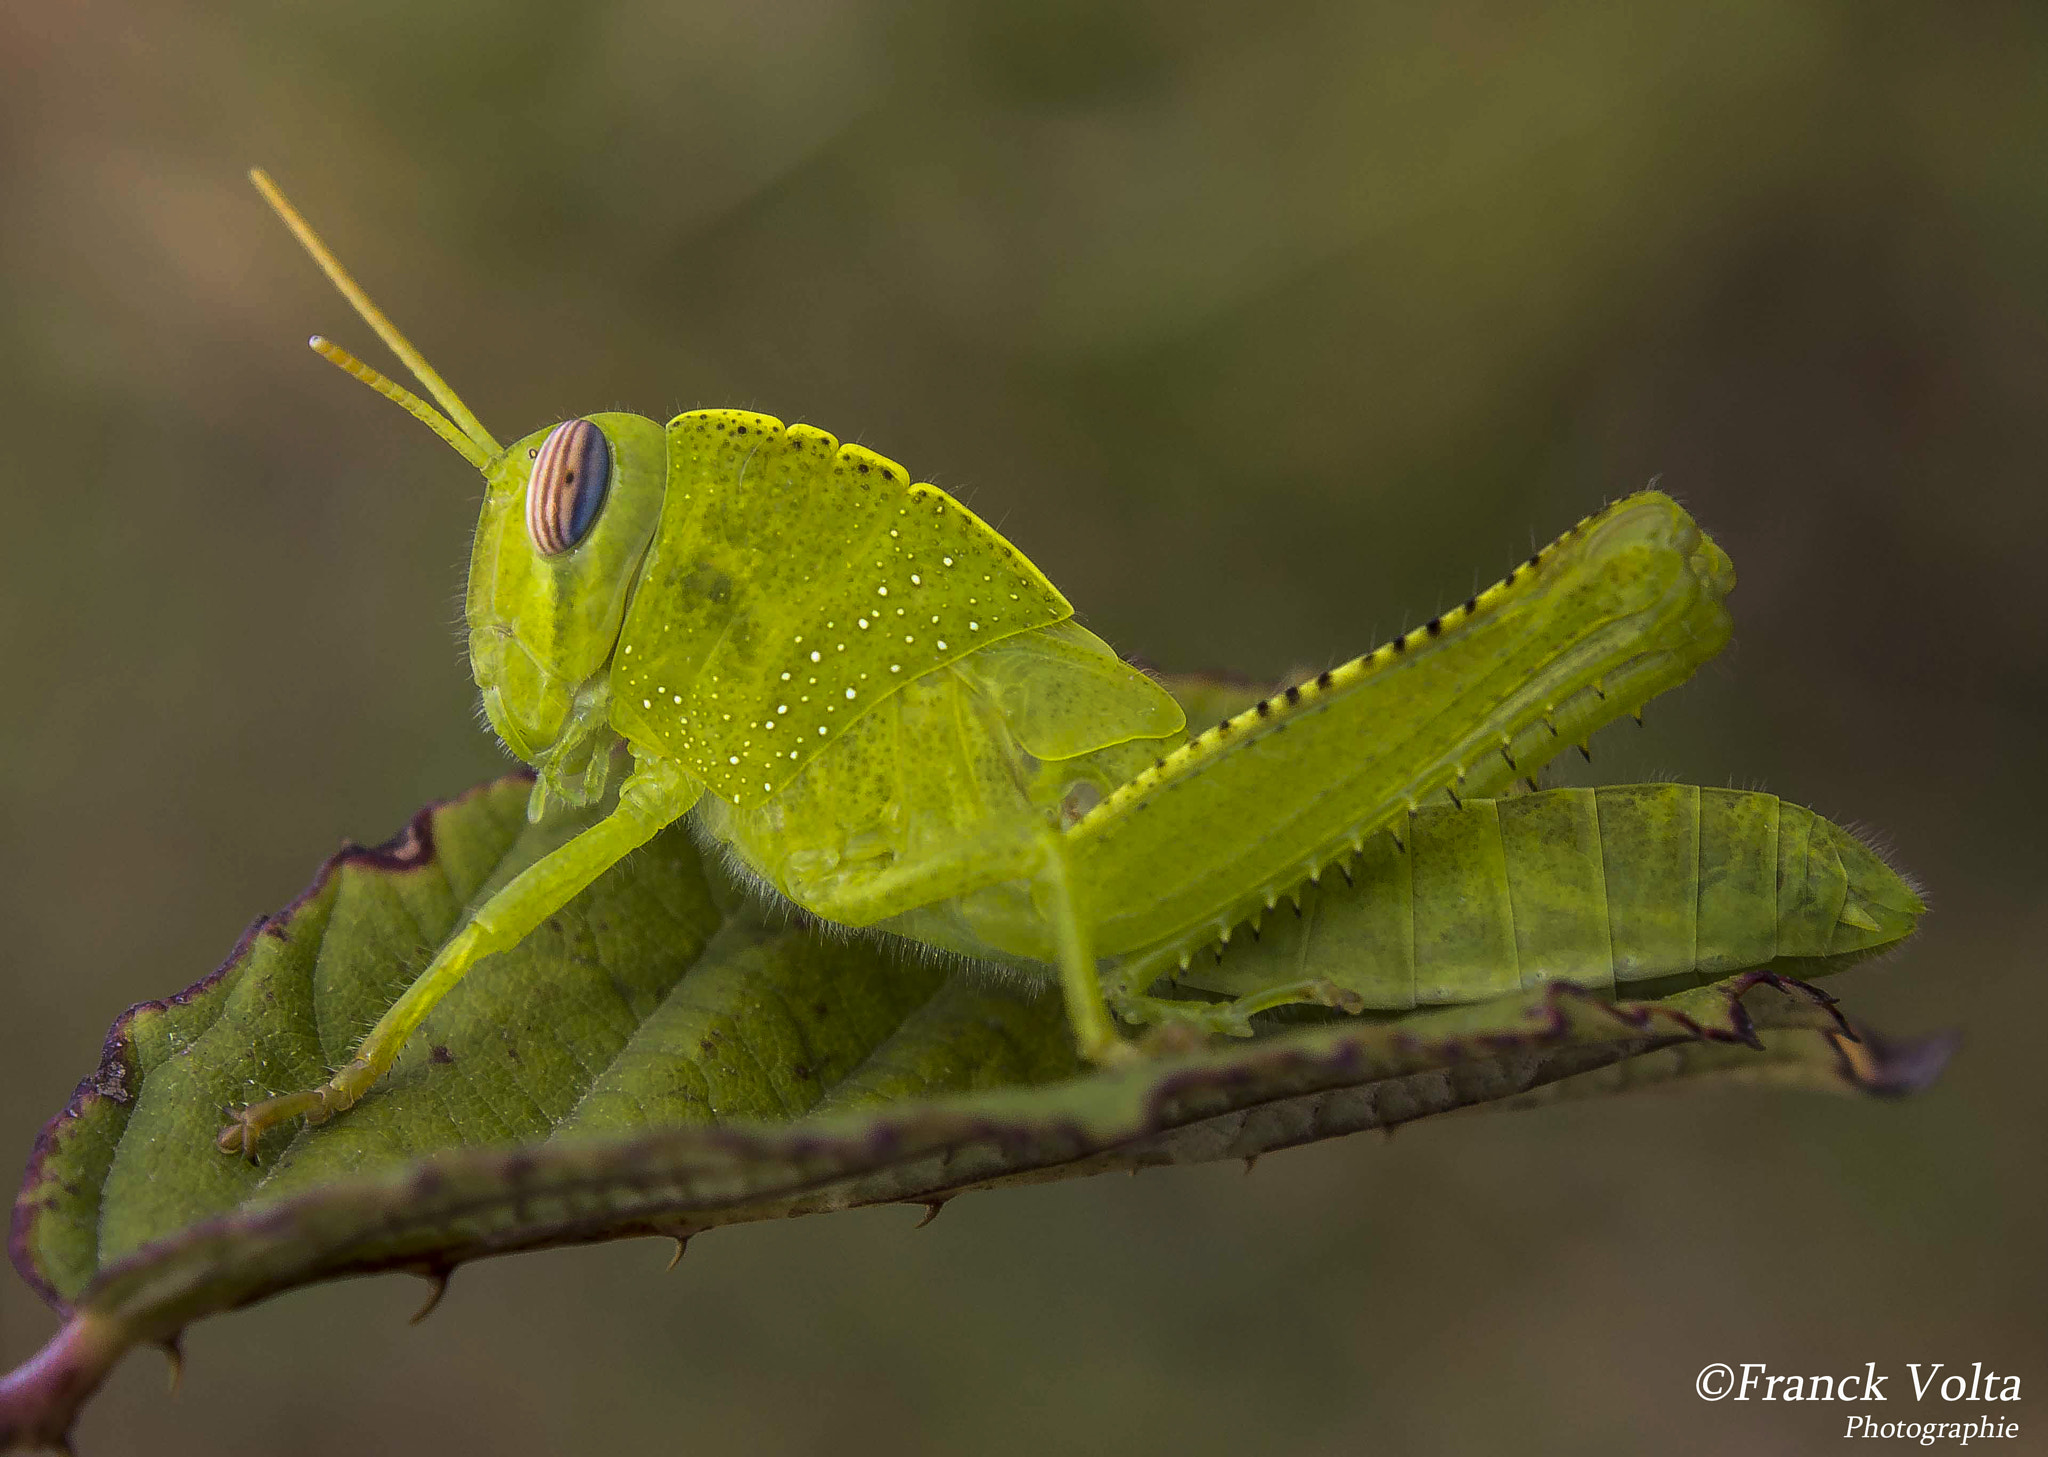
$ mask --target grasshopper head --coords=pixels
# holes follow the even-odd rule
[[[488,488],[473,548],[466,603],[471,664],[490,722],[509,748],[530,762],[556,742],[581,689],[605,669],[613,653],[637,569],[655,529],[666,479],[666,441],[661,424],[639,415],[607,413],[565,422],[516,442],[484,468]]]
[[[317,334],[309,343],[316,352],[411,413],[484,474],[488,488],[473,552],[467,599],[472,667],[492,726],[518,756],[533,762],[561,737],[580,691],[589,686],[611,657],[637,568],[655,528],[666,478],[664,430],[655,421],[630,414],[602,414],[563,423],[502,448],[417,350],[376,306],[260,168],[250,178],[334,285],[431,395],[438,409]]]

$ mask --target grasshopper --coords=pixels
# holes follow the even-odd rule
[[[1488,798],[1682,680],[1727,642],[1727,555],[1668,496],[1648,491],[1614,502],[1457,608],[1192,736],[1176,699],[1075,621],[1068,600],[1009,542],[935,485],[915,484],[894,461],[806,426],[734,409],[693,410],[668,421],[602,412],[550,426],[502,447],[372,301],[262,171],[252,181],[359,315],[435,400],[430,404],[318,335],[311,348],[417,417],[485,477],[466,600],[470,661],[490,725],[536,771],[530,813],[601,802],[617,763],[616,807],[481,904],[321,1087],[257,1102],[233,1115],[218,1144],[252,1156],[262,1134],[285,1121],[320,1121],[354,1105],[389,1067],[427,1013],[480,959],[516,943],[633,849],[687,815],[746,880],[827,922],[891,934],[982,961],[1054,971],[1081,1055],[1097,1064],[1143,1055],[1115,1020],[1250,1035],[1250,1017],[1295,1002],[1356,1011],[1497,994],[1520,954],[1533,972],[1606,979],[1711,969],[1727,947],[1644,955],[1607,933],[1590,963],[1584,918],[1550,945],[1452,957],[1411,934],[1398,974],[1334,981],[1271,953],[1210,977],[1189,971],[1287,896],[1297,907],[1331,866],[1368,858],[1414,929],[1484,873],[1480,854],[1459,854],[1483,819],[1530,829],[1516,867],[1536,889],[1584,890],[1570,866],[1598,863],[1598,804],[1556,795],[1529,795],[1562,829]],[[1848,953],[1901,935],[1918,903],[1840,832],[1802,822],[1796,845],[1773,812],[1734,862],[1833,865],[1833,890],[1770,916],[1769,947],[1738,937],[1743,955]],[[1684,841],[1694,895],[1731,860],[1699,829]],[[1667,823],[1673,805],[1607,814],[1677,845]],[[1593,818],[1594,860],[1543,860]],[[1709,808],[1755,821],[1766,795]],[[1777,925],[1801,919],[1818,928],[1780,944]]]

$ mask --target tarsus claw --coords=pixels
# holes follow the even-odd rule
[[[227,1115],[231,1120],[216,1138],[217,1145],[223,1152],[238,1153],[253,1160],[257,1143],[267,1130],[301,1116],[314,1125],[352,1107],[375,1080],[381,1069],[359,1057],[318,1088],[274,1097],[247,1106]]]

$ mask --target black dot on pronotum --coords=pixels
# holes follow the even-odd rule
[[[1333,681],[1333,675],[1331,671],[1325,669],[1318,677],[1316,681],[1319,688],[1326,690],[1330,687]]]
[[[1405,635],[1394,638],[1390,644],[1392,651],[1396,653],[1401,653],[1405,652],[1407,645],[1407,640]]]
[[[741,435],[748,433],[748,429],[745,425],[740,425],[735,428],[735,433]]]
[[[1505,580],[1506,585],[1511,586],[1515,583],[1522,569],[1519,565],[1509,572]]]
[[[1286,700],[1291,705],[1296,704],[1300,701],[1301,691],[1299,685],[1288,687],[1285,693]]]
[[[1266,699],[1261,699],[1256,706],[1256,712],[1262,717],[1266,717],[1270,715],[1271,711],[1270,701]]]
[[[1477,603],[1477,597],[1475,596],[1467,599],[1463,606],[1463,612],[1468,615],[1476,611]]]
[[[1443,629],[1442,617],[1434,617],[1426,625],[1426,632],[1432,637],[1439,636]]]

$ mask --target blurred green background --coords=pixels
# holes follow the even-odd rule
[[[960,495],[1037,559],[1099,633],[1157,666],[1269,675],[1338,661],[1456,601],[1597,504],[1661,474],[1735,557],[1737,648],[1635,729],[1596,740],[1598,774],[1765,787],[1871,829],[1931,888],[1936,914],[1906,954],[1839,979],[1854,1011],[1895,1032],[1962,1027],[1965,1047],[1939,1087],[1902,1105],[1719,1093],[1450,1121],[1233,1166],[976,1196],[917,1234],[905,1209],[713,1233],[668,1277],[655,1244],[556,1253],[465,1269],[431,1322],[408,1330],[417,1284],[394,1277],[304,1292],[192,1330],[179,1400],[148,1353],[123,1365],[79,1432],[94,1453],[1361,1451],[1794,1452],[1839,1441],[1846,1410],[1699,1403],[1692,1378],[1710,1360],[1797,1372],[1981,1361],[2046,1390],[2041,962],[2042,460],[2048,453],[2048,22],[2039,6],[1030,3],[151,4],[23,2],[0,8],[0,672],[0,911],[6,922],[0,1148],[23,1157],[122,1009],[209,971],[252,916],[283,904],[344,836],[370,842],[505,763],[479,726],[454,630],[478,479],[426,432],[304,351],[318,329],[389,367],[242,179],[265,164],[501,438],[594,409],[754,406],[873,446]],[[12,1275],[0,1279],[0,1364],[27,1356],[53,1322]]]

